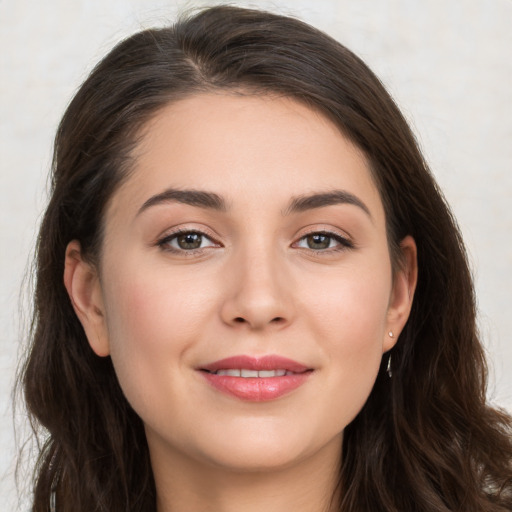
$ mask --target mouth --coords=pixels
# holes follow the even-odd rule
[[[205,379],[214,389],[235,398],[246,401],[260,402],[274,400],[286,395],[306,383],[309,376],[313,373],[313,369],[290,359],[275,355],[256,357],[241,355],[219,360],[198,368]]]
[[[292,375],[295,373],[284,369],[270,370],[265,370],[239,369],[221,369],[210,373],[217,375],[222,375],[234,377],[251,378],[261,378],[282,377],[288,375]]]
[[[201,367],[200,369],[211,373],[215,373],[229,371],[240,372],[240,374],[232,376],[245,377],[270,377],[270,375],[265,375],[264,372],[275,372],[280,374],[271,376],[283,376],[287,373],[291,373],[295,374],[302,373],[311,369],[305,365],[291,359],[277,355],[254,356],[244,355],[238,355],[212,362]],[[258,372],[257,376],[254,372]],[[282,374],[283,370],[286,373]],[[262,375],[259,375],[261,371]]]

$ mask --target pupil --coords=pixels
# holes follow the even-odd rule
[[[311,235],[307,237],[307,243],[309,248],[314,249],[327,249],[330,244],[330,237],[326,235],[317,234]]]
[[[180,248],[183,249],[196,249],[201,246],[202,238],[200,234],[196,233],[188,233],[179,236],[177,241]]]

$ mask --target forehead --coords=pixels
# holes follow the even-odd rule
[[[291,197],[315,192],[342,189],[363,197],[378,217],[383,215],[381,201],[371,175],[367,161],[362,152],[346,138],[334,124],[324,116],[292,99],[225,93],[212,93],[192,96],[170,104],[163,108],[145,125],[133,154],[135,164],[133,172],[113,198],[111,207],[115,209],[127,204],[140,206],[150,195],[159,193],[168,188],[208,190],[222,196],[231,204],[237,205],[237,198],[246,201],[250,197],[266,205],[287,201]]]

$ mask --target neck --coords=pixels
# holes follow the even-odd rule
[[[199,462],[176,452],[172,452],[172,457],[163,456],[161,451],[157,457],[151,456],[157,493],[157,512],[177,512],[185,510],[189,512],[253,512],[281,512],[286,509],[296,512],[333,512],[339,509],[339,500],[336,491],[341,451],[341,440],[336,439],[332,445],[326,446],[324,451],[284,467],[270,470],[239,470],[221,467]]]

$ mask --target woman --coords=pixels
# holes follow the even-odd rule
[[[39,457],[32,510],[115,511],[233,510],[404,511],[499,511],[512,509],[510,417],[485,405],[485,362],[476,331],[473,288],[460,234],[404,119],[376,77],[358,58],[327,36],[298,21],[261,12],[230,7],[214,7],[167,28],[144,31],[119,44],[92,72],[69,106],[56,136],[52,196],[39,233],[33,344],[21,377],[30,414],[49,434]]]

